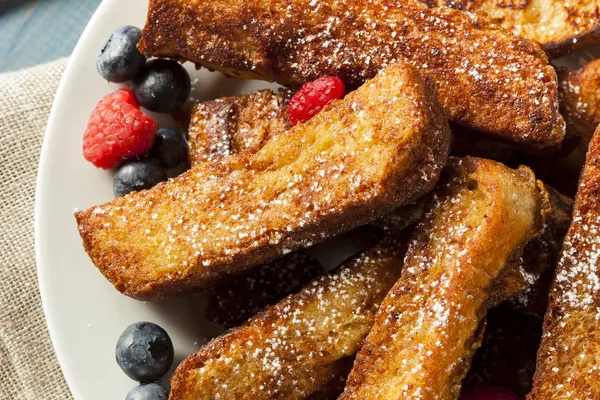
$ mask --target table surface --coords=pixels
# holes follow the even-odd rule
[[[62,57],[70,55],[82,32],[101,0],[0,0],[0,72],[16,70],[46,62]]]

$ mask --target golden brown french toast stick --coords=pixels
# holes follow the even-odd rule
[[[600,285],[599,281],[600,267],[600,130],[596,130],[591,142],[576,197],[572,223],[563,244],[562,254],[550,294],[548,310],[545,316],[542,340],[537,357],[537,365],[533,389],[527,400],[588,399],[600,399],[600,371],[598,361],[600,357]]]
[[[539,43],[550,56],[557,57],[599,41],[600,37],[600,8],[598,0],[451,0],[421,0],[431,6],[444,6],[471,12],[481,12],[484,19],[524,37]]]
[[[463,159],[451,159],[433,196],[427,214],[417,227],[410,242],[401,277],[385,298],[376,316],[374,325],[358,354],[344,392],[340,399],[407,399],[436,400],[457,399],[462,379],[468,371],[471,357],[479,345],[483,331],[482,321],[490,305],[499,302],[491,296],[505,269],[516,267],[527,243],[540,234],[544,224],[541,214],[542,205],[535,178],[530,170],[524,167],[514,170],[493,161],[467,157]]]
[[[86,250],[97,267],[121,292],[138,299],[155,300],[210,286],[221,277],[274,259],[283,254],[369,222],[402,205],[411,202],[432,189],[448,156],[450,135],[443,110],[436,101],[433,81],[422,78],[416,69],[405,63],[397,63],[384,70],[360,88],[326,107],[312,119],[273,138],[257,153],[232,155],[214,162],[203,163],[176,178],[147,191],[137,192],[76,214],[80,233]]]
[[[440,100],[453,122],[527,145],[542,148],[557,147],[563,138],[564,122],[559,114],[556,74],[542,49],[537,44],[488,23],[478,16],[447,8],[430,8],[416,0],[260,0],[249,2],[241,0],[151,0],[146,24],[139,47],[145,55],[186,59],[208,68],[218,70],[235,77],[270,80],[293,86],[327,75],[338,76],[353,88],[372,77],[382,68],[398,60],[405,60],[429,75],[436,81]]]
[[[266,138],[281,134],[289,125],[287,110],[290,95],[289,91],[281,90],[277,92],[265,91],[200,103],[194,106],[189,131],[190,143],[203,143],[198,146],[191,146],[190,157],[192,163],[203,162],[208,158],[215,160],[227,154],[209,150],[223,147],[219,145],[225,139],[231,146],[229,153],[258,151]],[[549,282],[557,262],[563,238],[570,223],[572,200],[560,194],[550,187],[539,181],[538,186],[542,200],[546,228],[541,236],[530,242],[524,252],[521,268],[506,269],[503,278],[504,284],[498,285],[498,298],[502,300],[528,288],[526,293],[514,302],[515,307],[544,315]],[[425,208],[425,201],[419,200],[413,204],[406,205],[371,223],[370,227],[379,233],[394,229],[398,232],[422,218]],[[215,103],[231,105],[227,113],[211,114],[208,110],[215,110]],[[473,150],[473,142],[482,142],[483,137],[459,136],[459,138],[470,143],[464,146]],[[481,150],[485,154],[495,154],[494,148]],[[453,131],[453,144],[456,151],[457,132]],[[514,144],[511,149],[505,150],[514,153]]]
[[[189,132],[190,143],[204,143],[189,154],[193,163],[202,162],[208,157],[213,160],[226,155],[219,152],[211,152],[210,148],[218,148],[224,137],[231,146],[230,153],[259,151],[263,139],[283,133],[290,122],[285,110],[288,104],[289,92],[281,90],[278,92],[264,91],[247,95],[224,98],[194,105]],[[544,234],[529,243],[524,253],[521,268],[505,269],[504,282],[498,286],[498,298],[502,300],[528,288],[526,293],[515,300],[514,307],[543,315],[545,308],[550,279],[557,261],[564,236],[570,223],[572,200],[558,193],[550,187],[538,181],[538,188],[542,197],[543,212],[546,223]],[[425,211],[425,202],[421,199],[412,204],[407,204],[368,225],[377,235],[394,230],[398,232],[421,219]],[[213,109],[215,103],[234,105],[227,114],[216,117],[207,111]],[[247,276],[251,279],[263,279],[250,271],[242,277]],[[236,306],[225,305],[224,309],[231,309],[237,315]],[[267,271],[273,268],[267,265],[256,271],[260,274],[263,269]],[[454,136],[453,145],[457,142],[457,132],[453,132]],[[471,147],[476,138],[468,137]],[[225,293],[232,290],[220,289]],[[491,151],[482,151],[487,155]]]
[[[348,357],[355,354],[370,329],[379,304],[399,276],[408,238],[389,237],[373,247],[350,259],[327,275],[317,278],[297,294],[291,295],[276,305],[259,314],[243,325],[231,330],[208,343],[181,363],[171,379],[171,400],[214,399],[232,400],[245,399],[305,399],[317,392],[330,389],[331,385],[348,371]]]

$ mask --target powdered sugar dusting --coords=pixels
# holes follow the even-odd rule
[[[562,306],[574,309],[582,309],[591,306],[595,306],[594,298],[598,297],[600,289],[600,280],[598,276],[598,269],[600,258],[600,215],[589,214],[584,217],[578,215],[573,218],[573,224],[580,228],[580,232],[570,235],[565,241],[561,265],[568,265],[568,268],[561,268],[556,275],[555,280],[560,289],[560,296],[556,301],[557,306]]]

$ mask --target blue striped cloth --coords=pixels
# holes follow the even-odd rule
[[[11,71],[53,60],[61,57],[70,55],[82,32],[101,0],[0,0],[0,72]]]

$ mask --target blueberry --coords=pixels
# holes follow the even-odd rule
[[[188,145],[184,134],[169,128],[160,128],[157,132],[152,149],[150,151],[150,156],[157,159],[162,167],[167,168],[173,168],[179,165],[187,159]]]
[[[167,180],[166,172],[162,168],[151,161],[135,161],[122,165],[115,174],[113,185],[114,195],[117,197],[123,196],[131,192],[145,189],[149,189],[161,182]]]
[[[96,67],[101,76],[111,82],[121,83],[133,79],[146,62],[145,58],[138,50],[136,46],[141,38],[142,34],[140,29],[132,26],[123,26],[114,31],[106,42],[97,59]]]
[[[182,65],[174,61],[161,59],[154,59],[146,63],[140,72],[133,80],[133,92],[138,103],[149,110],[157,112],[168,112],[173,111],[181,107],[188,98],[191,88],[191,83],[189,75]]]
[[[168,371],[172,364],[174,356],[174,352],[172,342],[165,330],[155,324],[148,322],[139,322],[129,326],[120,337],[116,346],[116,358],[117,362],[121,368],[130,378],[143,383],[155,381],[163,376]]]
[[[156,383],[150,383],[133,388],[127,395],[125,400],[168,400],[168,393],[166,389]]]

